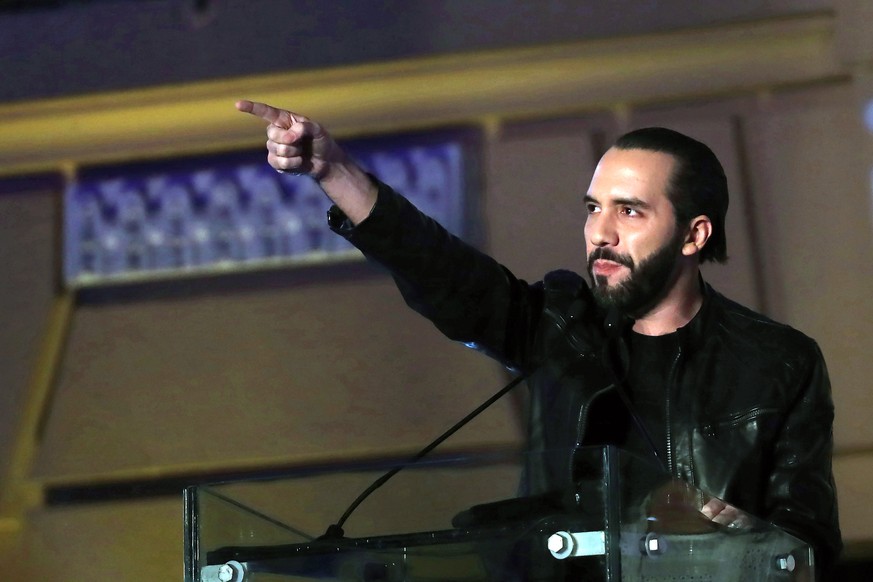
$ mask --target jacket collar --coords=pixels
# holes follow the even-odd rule
[[[698,278],[703,298],[701,306],[697,313],[687,324],[677,330],[680,345],[684,351],[688,352],[702,346],[717,318],[720,308],[719,295],[699,274]]]

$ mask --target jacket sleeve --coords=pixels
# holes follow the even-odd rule
[[[404,299],[410,307],[433,322],[440,331],[450,338],[485,352],[510,368],[525,370],[529,366],[533,333],[543,300],[541,285],[530,285],[514,277],[510,271],[488,256],[451,234],[434,220],[419,211],[406,199],[376,180],[379,190],[377,201],[370,215],[355,227],[334,207],[328,212],[328,222],[331,228],[361,250],[366,257],[386,267],[392,275]]]
[[[775,447],[773,471],[770,478],[767,504],[770,509],[769,520],[814,547],[817,569],[826,573],[836,560],[842,548],[841,535],[839,527],[835,485],[832,473],[833,425],[834,413],[829,378],[824,359],[818,346],[809,339],[812,347],[808,354],[806,371],[801,390],[789,413]]]

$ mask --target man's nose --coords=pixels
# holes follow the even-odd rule
[[[599,215],[589,217],[587,228],[589,241],[595,247],[614,246],[618,244],[618,233],[615,223],[614,218],[607,213],[601,212]]]

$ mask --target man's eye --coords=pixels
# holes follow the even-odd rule
[[[587,203],[586,206],[588,213],[591,214],[595,213],[599,211],[599,207],[596,205],[592,203]]]
[[[635,217],[639,215],[638,211],[636,209],[629,207],[625,207],[620,211],[625,215],[631,217]]]

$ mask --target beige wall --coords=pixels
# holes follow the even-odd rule
[[[50,422],[34,469],[39,478],[50,479],[109,475],[154,465],[165,467],[222,466],[229,462],[304,462],[410,450],[436,436],[500,386],[503,378],[498,367],[459,345],[444,341],[429,323],[408,312],[384,273],[275,288],[175,299],[80,307],[76,314]],[[495,413],[456,437],[456,443],[501,442],[512,437],[516,425]]]
[[[36,364],[43,330],[46,325],[54,292],[56,198],[54,193],[39,190],[10,194],[0,194],[0,313],[0,408],[0,466],[4,467],[11,454],[12,441],[17,429],[16,422],[23,405],[24,388]]]
[[[419,447],[497,389],[507,377],[495,364],[440,337],[432,327],[407,310],[384,273],[359,267],[334,267],[276,281],[262,289],[251,286],[80,306],[76,309],[47,429],[32,468],[35,478],[53,482],[225,466],[265,463],[305,464],[393,454]],[[707,270],[707,277],[728,294],[806,332],[820,342],[830,368],[837,411],[835,466],[847,543],[873,541],[873,516],[867,498],[873,474],[873,437],[868,420],[873,342],[870,338],[873,243],[870,202],[871,136],[861,127],[860,102],[873,96],[868,86],[843,80],[822,86],[725,98],[695,98],[681,104],[556,115],[540,120],[487,125],[483,149],[483,224],[490,251],[521,276],[532,279],[557,266],[582,270],[582,197],[602,141],[629,127],[658,123],[673,126],[711,143],[726,165],[733,192],[729,230],[730,264]],[[69,579],[69,571],[90,572],[94,579],[130,579],[129,569],[164,580],[178,576],[182,552],[180,499],[161,499],[32,510],[16,551],[14,580]],[[3,378],[2,438],[7,450],[51,300],[56,217],[49,195],[0,197],[0,227]],[[449,447],[466,448],[517,441],[520,431],[515,403],[507,400],[452,440]]]

